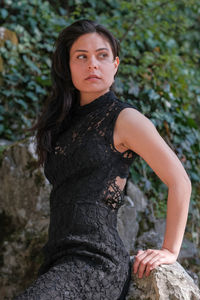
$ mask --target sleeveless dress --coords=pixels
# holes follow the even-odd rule
[[[125,299],[131,278],[131,266],[130,257],[117,231],[117,213],[119,208],[124,202],[124,189],[129,172],[129,168],[137,154],[130,149],[120,153],[114,146],[113,137],[115,122],[120,112],[127,107],[135,108],[132,104],[123,102],[116,97],[113,91],[109,91],[86,105],[76,104],[72,110],[63,130],[59,135],[54,146],[54,151],[48,154],[44,167],[44,174],[52,185],[50,196],[50,220],[48,241],[43,249],[45,259],[39,270],[39,276],[34,283],[15,299],[42,300],[58,300],[62,299],[73,300],[120,300]]]

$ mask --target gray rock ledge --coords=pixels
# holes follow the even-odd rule
[[[149,276],[140,279],[132,273],[132,279],[127,296],[126,295],[126,300],[174,300],[200,300],[200,290],[196,285],[193,280],[179,263],[175,262],[174,264],[168,265],[164,264],[160,266],[153,270]],[[131,256],[133,264],[133,257]]]

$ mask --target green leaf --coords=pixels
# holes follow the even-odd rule
[[[41,70],[29,59],[26,55],[24,55],[22,56],[24,61],[26,64],[30,69],[30,70],[34,71],[40,75],[41,74]]]
[[[1,10],[0,8],[0,12],[2,19],[6,19],[8,15],[8,11],[6,9],[2,8]]]
[[[25,110],[29,109],[28,108],[28,105],[27,104],[24,100],[20,99],[15,99],[15,102],[21,105],[24,109]]]

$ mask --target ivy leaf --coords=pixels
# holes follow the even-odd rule
[[[6,19],[8,15],[8,11],[6,9],[2,8],[0,11],[0,12],[2,19]]]
[[[40,75],[41,75],[41,71],[29,58],[25,55],[22,56],[24,61],[29,68],[34,71]]]

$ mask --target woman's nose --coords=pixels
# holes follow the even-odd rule
[[[97,69],[98,65],[98,63],[96,59],[97,58],[91,57],[88,62],[88,68],[91,69]]]

